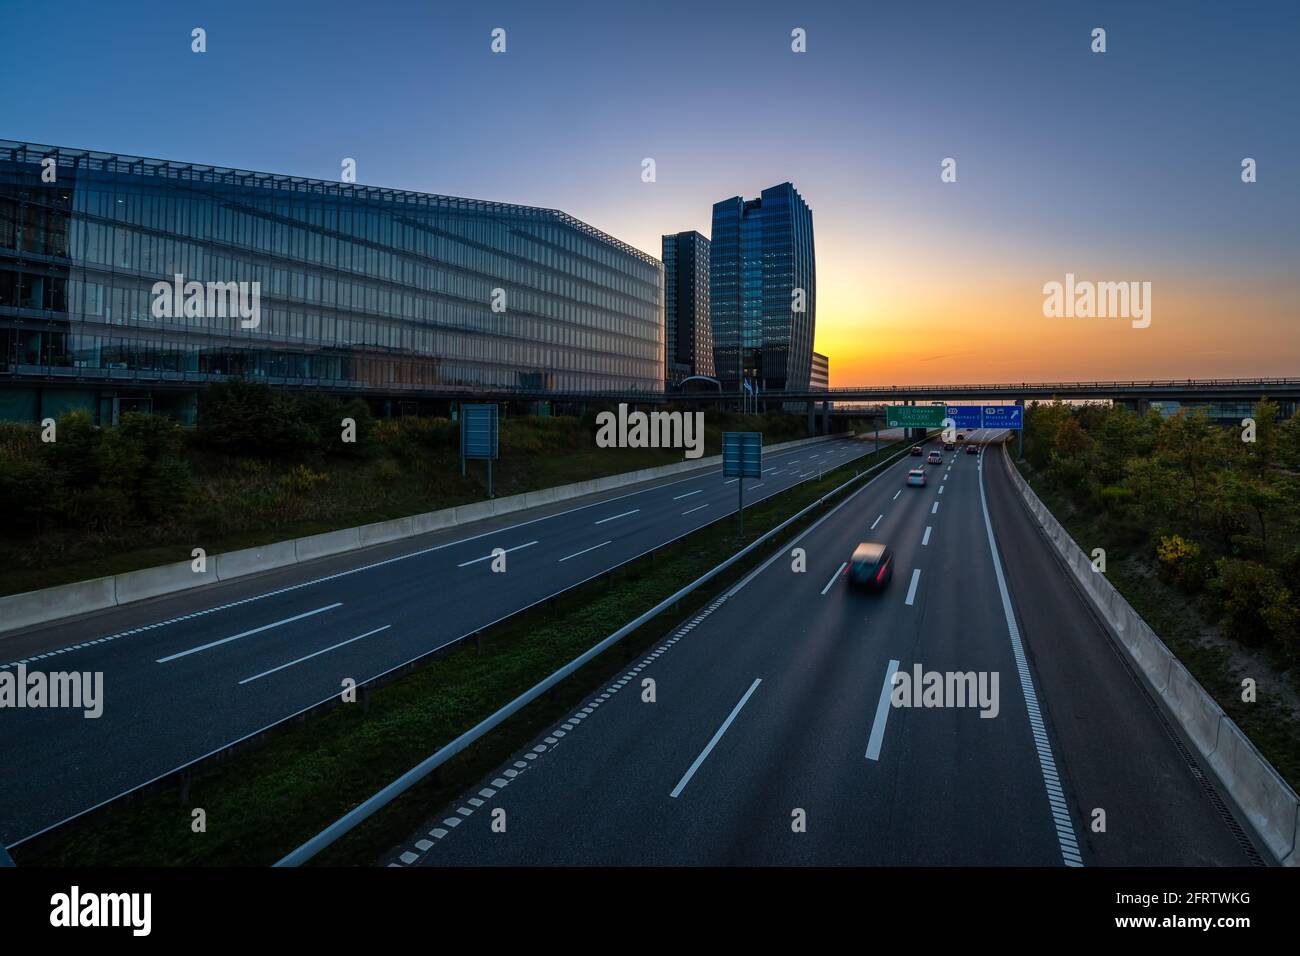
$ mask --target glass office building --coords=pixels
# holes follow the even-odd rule
[[[560,211],[0,140],[0,418],[35,420],[74,407],[89,407],[102,422],[127,407],[166,410],[187,419],[201,384],[236,377],[277,385],[373,397],[559,396],[598,392],[662,394],[664,386],[663,271],[660,261]],[[258,308],[257,325],[210,295],[212,286],[251,297]],[[184,295],[163,295],[159,283],[178,284]],[[187,283],[201,283],[209,295],[190,296]]]
[[[661,236],[665,279],[665,350],[668,381],[675,384],[690,376],[714,376],[714,359],[710,312],[710,241],[696,230]]]
[[[716,372],[726,390],[739,390],[742,377],[761,391],[782,389],[807,390],[810,381],[815,324],[815,258],[811,210],[789,182],[762,190],[760,198],[748,201],[736,196],[713,205],[710,267],[711,307]]]

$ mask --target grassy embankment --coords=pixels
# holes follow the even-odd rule
[[[301,416],[287,435],[283,422],[292,414],[278,408],[275,420],[256,421],[241,406],[208,413],[209,424],[187,430],[154,416],[132,416],[126,427],[99,430],[72,416],[60,422],[58,443],[42,444],[37,426],[0,424],[0,495],[6,502],[9,519],[0,524],[0,594],[10,594],[190,559],[192,548],[203,547],[208,555],[485,500],[486,463],[470,461],[466,478],[460,476],[457,423],[427,418],[360,422],[360,442],[348,447],[338,443],[338,411]],[[597,449],[593,413],[584,418],[523,418],[502,420],[499,459],[494,466],[494,494],[500,497],[684,460],[681,449]],[[799,415],[748,416],[710,411],[705,414],[705,455],[719,453],[723,430],[763,430],[768,445],[805,437],[805,420]]]

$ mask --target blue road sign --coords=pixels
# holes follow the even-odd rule
[[[498,458],[498,407],[494,404],[461,404],[461,453],[463,458],[492,460]]]
[[[746,477],[757,478],[761,476],[762,432],[724,432],[723,439],[724,478],[739,478]]]
[[[981,428],[1019,429],[1023,428],[1022,419],[1022,407],[1017,405],[999,405],[995,406],[983,406]]]
[[[958,405],[956,406],[947,406],[945,412],[946,417],[953,419],[956,429],[975,429],[981,427],[981,407],[972,405]]]

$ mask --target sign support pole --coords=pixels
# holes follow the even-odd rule
[[[738,481],[738,504],[739,534],[743,538],[743,510],[744,506],[743,501],[743,475]]]
[[[494,498],[493,489],[493,463],[491,458],[489,458],[487,463],[488,495],[489,499]]]

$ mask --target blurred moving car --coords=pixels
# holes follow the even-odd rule
[[[910,454],[913,456],[920,456],[924,454],[922,447],[919,445],[913,445],[910,450]]]
[[[926,483],[926,476],[924,470],[919,468],[909,470],[906,479],[906,485],[924,486]]]
[[[849,567],[849,579],[851,585],[862,588],[881,589],[886,585],[892,574],[893,555],[885,544],[865,543],[859,544],[853,553]]]
[[[966,446],[966,454],[977,454],[979,450],[979,446],[973,443]]]
[[[932,450],[929,454],[927,460],[929,464],[941,464],[943,460],[942,453],[937,450]]]
[[[945,442],[943,447],[945,451],[949,451],[954,450],[955,446],[953,442]]]

